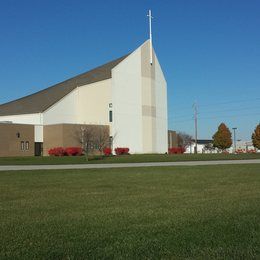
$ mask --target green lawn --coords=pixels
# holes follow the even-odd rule
[[[121,259],[149,259],[168,258],[207,259],[255,259],[260,257],[260,165],[243,165],[190,167],[167,167],[111,169],[76,170],[0,172],[0,259]]]
[[[173,155],[163,154],[138,154],[123,156],[102,157],[100,156],[92,156],[88,162],[84,156],[76,157],[67,156],[63,157],[0,157],[0,165],[12,165],[41,164],[73,164],[96,163],[127,163],[134,162],[132,163],[141,162],[158,162],[181,161],[186,161],[203,160],[201,161],[210,160],[227,160],[250,159],[260,159],[260,153],[255,154],[177,154]]]

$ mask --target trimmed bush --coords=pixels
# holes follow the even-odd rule
[[[109,156],[112,155],[112,149],[108,147],[106,148],[105,149],[104,147],[103,152],[105,156]]]
[[[63,156],[67,153],[65,153],[65,149],[62,147],[57,147],[50,149],[48,152],[48,154],[51,156]]]
[[[237,149],[236,152],[237,154],[248,153],[256,153],[256,149],[247,149],[249,150],[243,149]]]
[[[250,149],[246,152],[249,153],[256,153],[256,149]]]
[[[65,148],[61,147],[57,147],[50,149],[48,152],[49,155],[52,156],[79,156],[83,154],[83,152],[82,148],[78,147],[69,147]]]
[[[64,149],[66,150],[65,151],[66,155],[71,156],[79,156],[83,154],[83,151],[81,147],[68,147]]]
[[[129,153],[129,148],[125,148],[117,147],[119,148],[115,148],[115,151],[116,155],[128,155]]]
[[[169,154],[183,154],[185,152],[185,148],[183,147],[171,147],[173,148],[169,148],[168,151]]]

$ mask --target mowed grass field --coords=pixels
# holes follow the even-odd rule
[[[98,259],[102,258],[111,259],[184,259],[259,259],[260,255],[260,165],[255,163],[250,165],[238,165],[191,167],[170,167],[80,170],[38,171],[0,172],[0,259]]]
[[[56,164],[84,164],[88,163],[92,164],[109,163],[127,163],[150,162],[159,162],[192,161],[198,161],[221,160],[233,160],[260,159],[260,152],[255,154],[176,154],[172,155],[164,154],[138,154],[106,157],[102,156],[89,156],[89,161],[86,161],[85,156],[71,156],[57,157],[53,156],[37,157],[0,157],[0,165],[19,165]]]

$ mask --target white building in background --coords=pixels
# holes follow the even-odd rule
[[[236,150],[240,152],[245,152],[243,153],[249,152],[254,150],[258,151],[257,150],[253,145],[252,141],[244,141],[240,140],[236,142]]]
[[[217,150],[219,149],[213,147],[213,140],[207,139],[201,139],[197,140],[197,152],[200,153],[216,153],[221,152]],[[236,142],[236,152],[239,153],[249,153],[254,151],[256,152],[260,152],[260,150],[258,150],[253,146],[252,141],[242,141],[240,140]],[[194,153],[195,147],[195,142],[193,139],[191,143],[189,146],[187,146],[185,153]],[[225,150],[229,153],[234,153],[234,146],[232,143],[232,146]]]
[[[50,144],[46,136],[45,131],[50,131],[45,126],[64,124],[72,124],[76,125],[80,124],[107,125],[110,129],[110,135],[114,137],[113,148],[118,147],[129,147],[131,153],[164,153],[168,151],[167,141],[167,84],[162,70],[156,55],[152,48],[153,63],[150,65],[150,42],[147,41],[131,53],[80,75],[28,96],[0,105],[0,122],[11,122],[14,124],[28,124],[34,126],[34,139],[35,143],[41,143],[44,148],[50,148]]]
[[[213,141],[214,140],[208,139],[198,139],[197,142],[197,153],[217,153],[217,151],[216,149],[212,149],[210,150],[206,148],[208,144],[209,145],[212,145]],[[195,142],[193,139],[190,145],[186,147],[186,149],[185,153],[194,153],[195,149]]]

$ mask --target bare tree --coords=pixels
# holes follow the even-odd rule
[[[177,135],[177,142],[179,147],[183,147],[186,148],[191,145],[192,141],[192,136],[191,136],[188,134],[184,132],[178,132]]]
[[[76,132],[75,136],[78,142],[80,143],[86,157],[86,160],[88,160],[89,154],[92,154],[98,151],[102,154],[105,147],[106,147],[110,146],[109,127],[104,125],[81,125]]]
[[[80,126],[80,130],[78,134],[77,132],[77,138],[78,138],[82,148],[86,157],[87,162],[88,160],[89,154],[92,149],[93,151],[93,144],[95,137],[95,133],[94,128],[95,130],[94,126],[88,125],[83,125],[85,126]]]
[[[94,144],[98,149],[101,155],[103,152],[104,148],[108,147],[110,146],[109,135],[109,127],[103,126],[99,125],[101,126],[97,126],[94,142]]]

